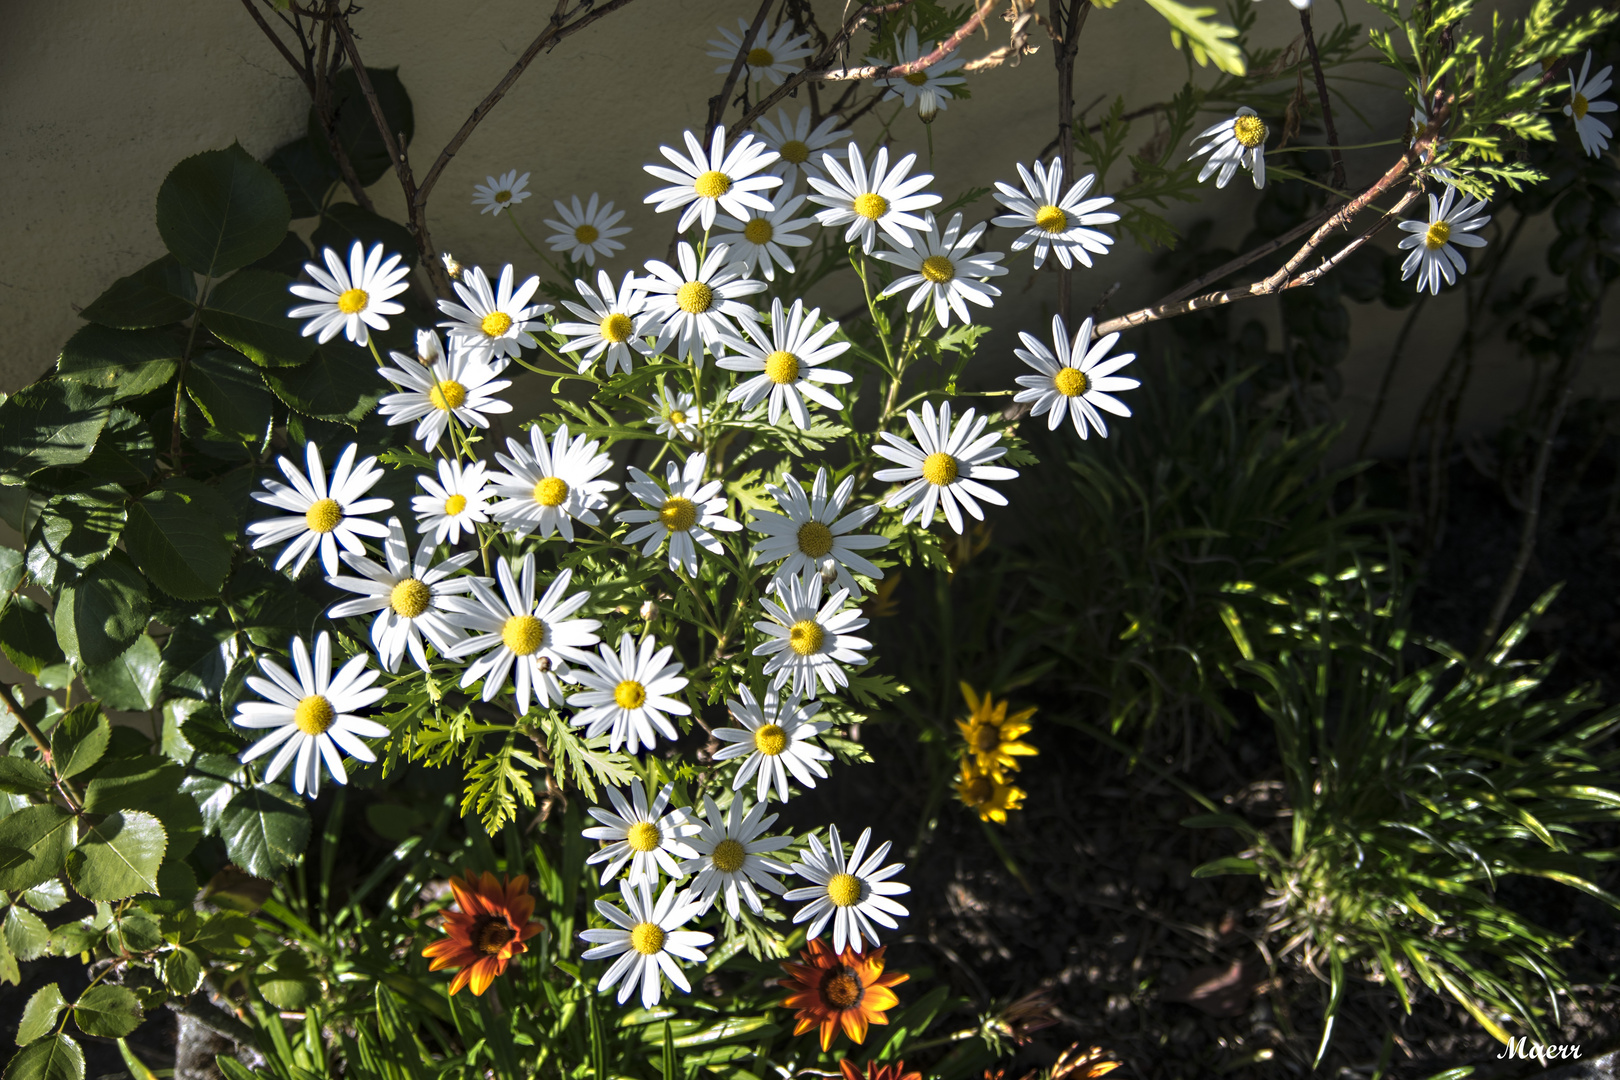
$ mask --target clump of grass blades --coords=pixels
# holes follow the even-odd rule
[[[1620,765],[1611,737],[1620,725],[1620,708],[1601,708],[1587,687],[1553,699],[1535,694],[1554,662],[1508,659],[1558,591],[1546,592],[1477,662],[1440,641],[1409,642],[1405,612],[1408,589],[1386,569],[1357,562],[1342,574],[1317,576],[1314,591],[1285,596],[1254,588],[1231,626],[1243,658],[1230,673],[1274,724],[1292,814],[1267,830],[1229,813],[1189,818],[1190,826],[1230,826],[1247,839],[1248,851],[1203,865],[1194,874],[1257,873],[1267,885],[1271,932],[1329,987],[1318,1061],[1325,1052],[1351,977],[1371,977],[1393,988],[1408,1013],[1418,984],[1457,1001],[1496,1039],[1508,1041],[1507,1022],[1546,1042],[1544,1023],[1559,1024],[1559,999],[1570,987],[1555,956],[1572,942],[1516,914],[1496,896],[1500,881],[1516,874],[1550,879],[1620,908],[1620,900],[1594,883],[1611,853],[1596,849],[1582,826],[1620,819],[1620,795],[1605,787]],[[1439,657],[1421,666],[1409,665],[1409,654],[1420,649]]]

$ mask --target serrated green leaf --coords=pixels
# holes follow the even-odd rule
[[[64,1034],[54,1034],[33,1042],[12,1058],[3,1075],[3,1080],[84,1080],[85,1068],[83,1054],[75,1040]]]
[[[77,487],[51,498],[46,502],[30,535],[29,561],[34,563],[42,559],[64,562],[77,569],[84,569],[105,557],[113,548],[125,524],[125,492],[115,484],[95,484]]]
[[[67,856],[68,877],[75,890],[87,899],[109,901],[118,900],[141,893],[158,893],[157,874],[167,846],[167,834],[157,817],[142,811],[120,811],[108,815],[88,831]]]
[[[203,969],[199,958],[188,948],[178,947],[173,951],[164,955],[160,961],[161,976],[168,989],[177,996],[186,997],[197,991],[201,985],[203,977]]]
[[[64,345],[57,366],[61,379],[88,387],[117,401],[137,397],[161,388],[175,376],[185,345],[184,337],[175,331],[154,329],[136,330],[115,329],[92,323],[81,328]]]
[[[353,68],[344,67],[332,80],[330,114],[336,118],[332,135],[343,148],[360,183],[370,186],[391,170],[391,161]],[[397,70],[367,67],[366,72],[390,131],[408,145],[414,133],[414,114],[411,101]],[[312,106],[308,124],[308,141],[311,151],[326,169],[334,169],[322,119]]]
[[[0,868],[0,890],[15,891],[31,888],[62,872],[72,840],[73,814],[53,804],[42,804],[24,808],[0,820],[0,848],[13,848],[25,852],[28,856],[25,862]]]
[[[0,403],[0,474],[25,478],[41,468],[78,464],[89,457],[108,418],[108,400],[77,384],[54,378],[27,386]]]
[[[85,788],[83,806],[88,813],[108,813],[119,810],[143,810],[157,817],[163,824],[169,840],[166,859],[171,861],[189,854],[201,836],[203,820],[195,800],[182,789],[188,771],[172,762],[150,755],[107,762]]]
[[[154,709],[159,695],[161,656],[157,644],[151,637],[143,634],[118,656],[104,663],[87,667],[82,676],[86,688],[108,708],[138,712]]]
[[[87,1035],[110,1038],[121,1038],[133,1032],[143,1020],[142,1008],[135,994],[127,987],[104,983],[88,989],[73,1006],[74,1023]]]
[[[281,183],[288,200],[293,220],[319,215],[332,186],[341,178],[337,169],[328,156],[317,155],[307,136],[280,147],[264,162]]]
[[[6,910],[0,931],[4,934],[8,948],[20,961],[31,961],[47,954],[50,947],[50,931],[38,915],[18,905],[14,904]]]
[[[145,580],[123,552],[114,551],[61,591],[54,614],[54,623],[58,642],[69,659],[83,666],[94,666],[115,659],[143,633],[150,618],[150,610]]]
[[[302,336],[299,323],[286,316],[290,307],[302,302],[287,290],[293,280],[268,270],[243,269],[218,285],[210,294],[202,317],[204,325],[220,339],[250,358],[254,363],[268,367],[296,366],[309,360],[316,347],[315,338]]]
[[[156,214],[158,231],[169,251],[184,265],[201,274],[217,278],[271,253],[284,238],[291,214],[279,180],[235,143],[226,149],[203,152],[183,160],[170,171],[158,192]]]
[[[267,438],[272,420],[275,399],[263,382],[259,369],[238,353],[221,350],[210,350],[193,359],[188,369],[186,388],[191,400],[201,409],[216,432],[230,436],[255,448],[261,446]]]
[[[80,773],[97,763],[104,754],[109,743],[111,731],[109,722],[97,703],[89,702],[70,709],[51,731],[51,765],[58,776],[68,778]]]
[[[39,989],[31,996],[24,1009],[16,1036],[16,1045],[26,1046],[50,1033],[58,1017],[67,1004],[60,991],[58,984],[53,982]]]
[[[375,362],[364,352],[343,342],[333,341],[317,349],[314,358],[299,367],[264,369],[264,381],[272,392],[290,408],[305,416],[328,421],[353,424],[370,412],[387,387],[378,375]]]
[[[254,876],[272,880],[301,855],[308,843],[310,824],[308,814],[292,793],[280,785],[261,784],[252,788],[236,791],[220,814],[218,830],[232,862]]]
[[[157,327],[186,320],[194,310],[196,291],[194,275],[170,255],[166,255],[134,273],[119,279],[80,313],[83,318],[103,326],[121,329],[135,329]]]
[[[161,590],[183,600],[200,600],[218,596],[231,565],[236,527],[235,515],[219,493],[201,483],[180,476],[167,479],[161,489],[149,493],[129,507],[129,526],[125,535],[126,549],[136,565]]]
[[[1239,31],[1231,25],[1212,21],[1217,12],[1213,7],[1191,7],[1172,0],[1145,0],[1171,25],[1172,43],[1179,48],[1184,39],[1192,50],[1194,59],[1200,66],[1212,62],[1222,71],[1239,76],[1246,74],[1247,66],[1240,46],[1235,41]]]
[[[13,597],[0,616],[0,649],[11,662],[31,676],[36,676],[47,667],[64,662],[65,657],[56,638],[49,614],[42,606],[29,597],[19,595]]]

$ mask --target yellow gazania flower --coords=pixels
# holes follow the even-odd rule
[[[976,770],[1000,777],[1004,771],[1019,769],[1017,757],[1038,755],[1037,748],[1018,739],[1033,728],[1028,721],[1037,711],[1033,706],[1007,716],[1008,704],[1006,700],[996,702],[987,694],[981,697],[964,681],[960,687],[972,714],[967,720],[957,722]]]
[[[1027,793],[1022,789],[1005,782],[999,775],[979,770],[970,758],[963,760],[956,784],[957,797],[964,805],[978,812],[981,820],[1005,825],[1009,811],[1021,809],[1021,804]]]

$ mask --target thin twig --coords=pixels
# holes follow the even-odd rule
[[[310,93],[314,95],[315,87],[312,73],[291,52],[279,36],[260,14],[254,0],[240,0],[248,13],[305,84]]]
[[[53,766],[53,775],[55,770],[50,745],[38,728],[15,703],[11,686],[0,683],[0,697],[3,701],[6,709],[29,736],[41,753],[44,760]],[[56,787],[71,811],[77,813],[82,811],[82,803],[73,787],[66,779],[56,778]]]
[[[1078,49],[1078,37],[1091,6],[1090,0],[1070,0],[1066,20],[1061,0],[1050,0],[1050,19],[1055,32],[1061,30],[1061,38],[1053,54],[1058,82],[1058,127],[1057,147],[1064,183],[1074,183],[1073,91],[1074,67]],[[1067,323],[1070,315],[1072,292],[1072,270],[1066,265],[1059,269],[1058,296],[1058,311]]]
[[[1323,122],[1333,164],[1332,185],[1336,190],[1344,190],[1347,183],[1343,158],[1339,146],[1339,139],[1332,116],[1328,89],[1317,45],[1312,28],[1309,5],[1298,10],[1313,71],[1323,118]]]
[[[823,81],[866,80],[887,79],[919,73],[945,59],[982,25],[985,17],[1001,0],[983,0],[972,15],[931,52],[915,61],[893,65],[868,65],[852,68],[847,67],[819,72],[815,77]]]
[[[719,93],[709,101],[709,114],[703,141],[705,147],[709,146],[723,116],[726,107],[746,59],[775,0],[762,0],[760,7],[741,44]]]

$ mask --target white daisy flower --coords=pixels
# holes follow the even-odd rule
[[[773,591],[787,581],[813,571],[858,598],[862,592],[850,571],[881,580],[883,571],[856,552],[884,547],[888,542],[883,536],[852,533],[879,514],[881,507],[874,503],[841,517],[854,489],[855,476],[847,476],[829,498],[828,493],[829,474],[825,467],[819,467],[808,498],[796,479],[787,475],[782,486],[766,485],[782,513],[754,509],[750,528],[765,535],[752,552],[755,565],[781,560],[770,587]]]
[[[1466,195],[1454,206],[1459,190],[1448,186],[1441,198],[1429,195],[1429,221],[1398,221],[1398,227],[1409,234],[1399,241],[1398,248],[1411,251],[1402,265],[1402,281],[1418,276],[1417,290],[1438,294],[1442,277],[1449,287],[1467,268],[1466,259],[1453,245],[1475,248],[1486,247],[1487,240],[1474,234],[1492,219],[1482,215],[1488,204]]]
[[[766,804],[760,803],[744,814],[745,799],[736,795],[724,815],[710,795],[703,795],[706,820],[697,818],[699,829],[690,844],[698,855],[680,864],[682,875],[697,873],[687,895],[700,902],[706,912],[724,891],[727,915],[735,921],[739,916],[739,895],[756,915],[764,912],[756,884],[771,893],[781,894],[785,888],[775,875],[788,875],[789,867],[765,857],[765,853],[779,850],[793,843],[790,836],[767,837],[760,835],[778,819],[778,814],[766,815]]]
[[[701,408],[696,404],[694,395],[680,391],[672,392],[666,387],[661,389],[654,411],[648,414],[647,422],[654,425],[655,433],[672,440],[678,436],[689,441],[696,441],[699,435],[698,423],[702,420]]]
[[[599,524],[595,511],[608,505],[604,493],[619,486],[614,482],[596,479],[613,465],[609,454],[599,453],[600,443],[582,434],[570,441],[566,423],[556,428],[549,447],[538,424],[530,429],[530,449],[508,437],[508,454],[495,453],[495,460],[507,471],[490,474],[491,495],[503,499],[492,507],[492,516],[516,536],[522,537],[537,531],[541,540],[558,531],[570,543],[574,541],[573,520],[593,526]]]
[[[769,33],[761,32],[744,58],[750,81],[768,80],[772,86],[780,86],[797,68],[792,62],[810,55],[808,34],[794,34],[795,26],[786,20]],[[746,19],[738,18],[739,32],[735,33],[722,26],[717,28],[722,40],[710,40],[708,55],[725,61],[714,69],[716,74],[728,74],[746,38],[750,25]]]
[[[1593,54],[1588,49],[1578,78],[1571,73],[1571,101],[1563,107],[1563,114],[1572,118],[1584,152],[1593,157],[1599,157],[1608,147],[1612,129],[1595,115],[1616,111],[1616,103],[1596,99],[1610,89],[1612,66],[1606,65],[1588,79]]]
[[[690,356],[701,369],[705,347],[739,340],[734,320],[753,310],[738,298],[766,290],[767,283],[745,278],[745,266],[732,260],[728,244],[714,244],[700,265],[692,245],[683,241],[677,247],[678,270],[661,261],[650,260],[645,264],[652,276],[639,279],[638,285],[648,292],[648,312],[658,318],[648,323],[648,331],[658,333],[656,349],[661,352],[674,341],[677,360]]]
[[[490,701],[501,691],[515,667],[514,684],[519,715],[528,713],[531,694],[543,708],[563,703],[563,691],[559,680],[569,674],[568,661],[587,663],[592,657],[585,649],[599,642],[599,620],[568,618],[589,600],[589,592],[582,591],[563,597],[571,583],[571,569],[563,569],[536,602],[536,573],[533,551],[524,555],[517,578],[507,560],[497,559],[498,596],[482,578],[468,578],[471,597],[447,597],[443,605],[454,614],[454,622],[474,632],[470,636],[453,644],[449,654],[458,659],[483,652],[463,673],[459,686],[466,688],[483,679],[482,701]]]
[[[849,592],[840,588],[833,592],[825,604],[819,604],[824,583],[820,575],[812,572],[778,587],[775,601],[766,595],[759,601],[770,619],[757,621],[753,624],[767,639],[752,650],[754,656],[769,656],[763,674],[775,676],[772,687],[779,690],[791,683],[791,693],[811,699],[817,697],[818,683],[830,694],[849,683],[842,665],[862,666],[869,661],[860,651],[872,648],[870,642],[851,633],[867,625],[858,608],[844,608]]]
[[[1015,355],[1036,371],[1036,375],[1017,376],[1016,383],[1027,388],[1014,395],[1014,402],[1033,402],[1032,416],[1048,415],[1049,430],[1055,430],[1067,415],[1081,439],[1088,437],[1088,426],[1106,438],[1106,425],[1099,409],[1124,417],[1132,415],[1129,407],[1110,393],[1136,388],[1140,381],[1112,374],[1136,359],[1134,352],[1108,357],[1109,350],[1119,341],[1119,333],[1111,333],[1092,343],[1093,319],[1085,319],[1070,341],[1062,316],[1052,317],[1053,349],[1027,333],[1018,334],[1025,348],[1015,349]]]
[[[558,323],[552,329],[571,338],[562,348],[561,352],[580,352],[578,371],[583,374],[598,358],[606,357],[605,375],[611,376],[618,367],[627,373],[631,370],[634,354],[655,355],[652,346],[643,339],[646,334],[646,296],[639,286],[633,273],[626,273],[619,288],[616,292],[606,270],[598,272],[598,290],[593,290],[584,280],[576,280],[575,284],[584,304],[564,300],[564,307],[585,322]]]
[[[319,447],[312,441],[306,444],[307,476],[285,457],[278,457],[278,466],[292,486],[267,478],[263,481],[266,492],[253,492],[253,499],[296,515],[256,521],[247,526],[254,550],[291,540],[274,564],[277,571],[293,562],[293,575],[298,575],[318,548],[327,574],[339,573],[338,546],[356,554],[366,553],[360,536],[386,537],[388,527],[363,516],[392,508],[391,499],[363,497],[384,474],[372,455],[356,463],[357,446],[351,443],[341,454],[328,484]]]
[[[921,417],[909,409],[906,417],[919,446],[887,432],[878,433],[888,445],[873,445],[873,451],[901,467],[875,472],[876,480],[908,482],[884,503],[890,509],[910,504],[903,518],[904,525],[919,517],[924,528],[932,523],[936,506],[941,506],[949,523],[958,534],[964,532],[963,508],[977,520],[984,520],[978,501],[1006,506],[1006,498],[980,481],[1015,479],[1017,470],[987,464],[1006,453],[1006,448],[993,445],[1002,438],[1000,433],[983,434],[990,418],[976,417],[975,409],[969,409],[952,429],[950,404],[943,403],[936,414],[931,404],[923,403]]]
[[[677,859],[696,858],[697,850],[682,840],[699,833],[699,826],[691,822],[687,811],[679,809],[664,813],[674,789],[673,783],[665,784],[649,807],[645,790],[639,782],[629,784],[631,798],[627,799],[617,788],[607,788],[606,792],[618,813],[595,806],[586,809],[601,825],[583,829],[584,837],[609,844],[586,858],[586,865],[605,864],[600,881],[605,886],[622,868],[629,867],[625,880],[630,884],[657,885],[661,868],[673,881],[687,876]]]
[[[677,929],[699,913],[701,907],[670,882],[654,904],[648,884],[633,888],[627,880],[621,886],[625,911],[598,898],[595,909],[616,928],[583,930],[579,935],[584,941],[601,943],[581,954],[583,959],[592,960],[618,956],[597,985],[599,992],[619,983],[618,1001],[621,1005],[630,998],[638,981],[641,986],[641,1004],[651,1010],[661,999],[660,972],[685,993],[691,993],[691,987],[674,958],[700,964],[706,959],[700,948],[713,942],[711,934]]]
[[[520,176],[514,168],[499,177],[487,176],[485,184],[475,184],[472,205],[481,208],[481,213],[498,215],[503,210],[517,205],[533,194],[525,190],[531,173],[525,172]]]
[[[815,384],[847,384],[854,378],[849,373],[819,366],[847,351],[850,343],[828,341],[838,331],[838,323],[830,321],[816,329],[820,308],[805,312],[799,299],[785,315],[780,298],[773,300],[769,328],[761,326],[758,314],[751,309],[741,321],[748,337],[728,346],[739,355],[717,358],[716,365],[726,370],[758,373],[731,389],[726,401],[742,401],[744,409],[752,409],[768,398],[768,418],[772,424],[778,423],[785,405],[798,429],[809,429],[811,420],[804,398],[837,412],[842,406],[838,399]]]
[[[763,806],[773,788],[779,801],[788,800],[788,773],[804,788],[815,788],[817,779],[825,779],[828,774],[821,762],[832,761],[833,754],[810,740],[830,729],[831,724],[812,720],[821,707],[819,701],[801,705],[799,695],[782,696],[768,688],[761,703],[745,685],[737,687],[741,700],[727,699],[726,705],[741,728],[716,728],[712,734],[727,744],[712,755],[716,762],[747,756],[733,779],[732,788],[740,792],[751,778],[756,778],[756,797]]]
[[[741,524],[724,517],[728,502],[721,492],[724,481],[717,479],[704,483],[703,476],[707,462],[706,455],[700,452],[689,455],[683,468],[673,459],[666,463],[666,488],[645,472],[633,466],[629,467],[630,480],[626,489],[650,509],[633,509],[620,512],[617,521],[641,526],[625,536],[625,544],[646,542],[640,554],[650,557],[668,537],[668,558],[671,571],[683,569],[689,577],[697,575],[699,562],[696,548],[701,547],[718,556],[724,550],[711,530],[729,532],[742,530]]]
[[[1111,197],[1084,198],[1097,179],[1089,173],[1063,192],[1063,162],[1055,157],[1049,167],[1036,160],[1032,172],[1021,163],[1017,164],[1024,190],[996,181],[997,199],[1011,212],[993,218],[994,225],[1025,230],[1010,245],[1015,252],[1034,247],[1034,268],[1041,268],[1050,250],[1066,270],[1076,261],[1088,268],[1092,266],[1091,254],[1106,255],[1115,238],[1089,226],[1117,222],[1120,214],[1102,209],[1115,202]]]
[[[390,324],[385,316],[404,313],[405,307],[391,298],[407,290],[409,269],[398,254],[384,259],[384,249],[379,242],[367,254],[358,240],[351,247],[347,268],[335,251],[329,248],[323,250],[325,269],[313,262],[305,264],[304,270],[316,282],[312,286],[296,282],[288,287],[291,294],[313,302],[291,308],[286,315],[292,319],[309,318],[301,330],[302,336],[318,335],[319,344],[325,344],[341,331],[354,344],[364,347],[369,343],[369,329],[386,330]]]
[[[907,245],[896,245],[897,251],[876,252],[875,257],[911,271],[890,283],[878,298],[882,299],[914,287],[906,309],[914,312],[932,296],[937,320],[942,327],[948,326],[953,310],[963,324],[973,321],[963,300],[985,307],[991,307],[994,297],[1001,295],[999,288],[985,283],[984,278],[1006,275],[1007,268],[998,264],[1004,255],[996,250],[975,254],[972,250],[987,226],[982,222],[961,235],[962,212],[954,214],[944,232],[940,233],[933,214],[927,212],[925,230],[912,236]]]
[[[510,404],[494,396],[511,385],[510,381],[497,378],[489,366],[464,349],[453,348],[448,358],[440,350],[438,359],[427,368],[415,357],[395,351],[390,353],[398,367],[382,367],[379,372],[403,391],[383,396],[379,402],[379,412],[392,425],[417,422],[414,436],[429,450],[436,448],[448,428],[451,415],[468,427],[487,429],[490,423],[486,415],[511,412]]]
[[[958,50],[953,50],[941,60],[920,71],[878,81],[889,88],[883,100],[903,99],[903,108],[917,107],[920,119],[930,123],[938,112],[946,109],[948,101],[954,96],[949,87],[965,83],[965,78],[950,73],[962,68],[965,63]],[[896,65],[915,63],[923,57],[916,28],[907,29],[904,40],[896,36]],[[888,62],[880,58],[868,57],[868,63],[882,65]]]
[[[829,228],[848,224],[844,239],[847,244],[859,237],[867,254],[873,250],[878,227],[902,248],[913,242],[907,229],[926,230],[927,222],[913,213],[941,203],[941,196],[919,191],[933,180],[932,174],[921,173],[909,179],[905,178],[916,160],[916,154],[907,154],[890,169],[887,147],[880,147],[869,172],[858,144],[849,143],[847,169],[831,154],[823,153],[818,160],[827,177],[807,176],[808,183],[818,194],[811,194],[810,201],[828,208],[817,213],[817,222]]]
[[[344,785],[348,778],[341,759],[344,753],[364,763],[375,762],[376,756],[360,739],[388,738],[389,728],[356,714],[386,696],[386,690],[372,686],[380,672],[366,669],[368,657],[364,653],[351,658],[334,676],[331,672],[331,638],[325,631],[316,638],[313,661],[302,637],[292,637],[291,654],[296,677],[267,656],[258,660],[265,677],[248,675],[245,683],[266,701],[240,703],[232,720],[238,727],[273,730],[239,755],[242,762],[250,762],[273,750],[277,751],[262,775],[265,782],[274,781],[290,764],[294,765],[292,780],[294,790],[312,799],[318,796],[322,761],[335,781]]]
[[[850,131],[838,127],[839,117],[831,115],[812,127],[812,109],[808,106],[803,106],[796,120],[791,119],[785,109],[779,109],[776,123],[762,116],[758,121],[760,140],[779,154],[780,158],[771,170],[788,184],[796,181],[801,174],[806,177],[823,175],[816,162],[824,151],[839,159],[847,156],[847,147],[844,141],[850,138]]]
[[[1245,106],[1238,109],[1234,117],[1220,121],[1197,136],[1194,141],[1210,140],[1190,156],[1189,161],[1210,153],[1210,159],[1204,163],[1197,178],[1200,183],[1219,171],[1216,185],[1219,190],[1226,186],[1240,165],[1251,171],[1255,187],[1259,190],[1265,186],[1265,144],[1268,134],[1267,126],[1252,109]]]
[[[900,863],[879,867],[891,848],[888,841],[880,845],[868,856],[864,855],[872,832],[866,828],[846,860],[836,825],[829,826],[829,847],[824,848],[816,834],[809,835],[809,848],[792,868],[795,873],[813,882],[813,886],[789,891],[784,895],[788,901],[811,900],[793,918],[794,925],[808,921],[807,938],[817,938],[831,921],[834,952],[842,952],[846,946],[857,952],[863,951],[863,938],[876,946],[880,943],[872,923],[896,930],[895,916],[908,916],[908,910],[890,897],[910,892],[909,886],[889,880],[904,868]]]
[[[683,133],[690,157],[664,145],[659,150],[676,168],[653,164],[643,166],[646,172],[674,186],[659,189],[644,199],[657,213],[685,207],[676,230],[682,232],[698,221],[706,232],[712,228],[720,208],[735,218],[747,218],[755,211],[770,211],[772,201],[760,193],[779,187],[782,179],[766,170],[779,156],[750,134],[744,134],[727,153],[725,149],[726,128],[722,125],[716,128],[707,155],[693,132]]]
[[[459,461],[440,459],[437,464],[437,480],[428,475],[418,475],[417,483],[427,494],[412,497],[412,509],[415,514],[419,533],[425,536],[431,531],[435,543],[457,544],[463,531],[470,538],[477,538],[477,525],[489,520],[487,501],[489,494],[486,484],[486,466],[482,461],[465,465]]]
[[[503,268],[496,288],[492,289],[484,270],[478,267],[468,269],[453,287],[463,303],[439,299],[438,307],[449,319],[438,324],[449,331],[453,347],[458,343],[498,373],[510,358],[520,356],[522,345],[521,336],[545,328],[541,315],[551,310],[551,304],[529,304],[540,284],[539,276],[532,276],[515,288],[513,267],[509,264]]]
[[[715,233],[713,241],[731,245],[733,255],[746,267],[745,273],[751,275],[758,269],[768,281],[774,281],[775,267],[779,265],[785,272],[792,273],[796,269],[784,247],[808,247],[812,242],[809,237],[799,235],[799,231],[815,223],[813,218],[795,216],[806,201],[806,195],[792,195],[790,181],[778,195],[778,206],[770,211],[757,211],[744,221],[723,214],[716,217],[716,228],[727,231]]]
[[[454,575],[479,555],[476,550],[454,555],[434,565],[437,542],[429,536],[422,539],[412,559],[399,518],[392,518],[383,545],[386,567],[365,556],[343,552],[341,558],[362,577],[338,575],[327,578],[333,586],[360,595],[359,599],[340,602],[327,611],[329,619],[377,612],[370,635],[385,671],[396,672],[406,650],[424,672],[430,669],[423,644],[424,636],[442,654],[448,655],[463,636],[455,621],[448,617],[443,598],[467,592],[471,578]]]
[[[678,738],[678,733],[666,714],[689,716],[691,708],[671,696],[686,686],[689,680],[677,674],[682,666],[669,660],[673,650],[669,645],[659,649],[651,636],[644,638],[638,648],[631,634],[623,633],[617,656],[606,642],[599,646],[599,656],[589,658],[588,668],[573,671],[573,679],[588,689],[570,696],[568,705],[581,710],[569,721],[573,727],[586,727],[586,738],[593,738],[608,732],[610,752],[617,752],[622,744],[634,755],[643,747],[651,749],[660,733],[671,742]]]
[[[625,215],[624,211],[615,212],[613,200],[599,204],[598,194],[593,192],[583,207],[577,195],[571,197],[571,208],[558,201],[553,202],[561,221],[544,218],[544,223],[555,232],[547,240],[553,252],[566,252],[569,260],[594,266],[597,254],[609,259],[626,246],[616,238],[632,231],[629,227],[615,227]]]

